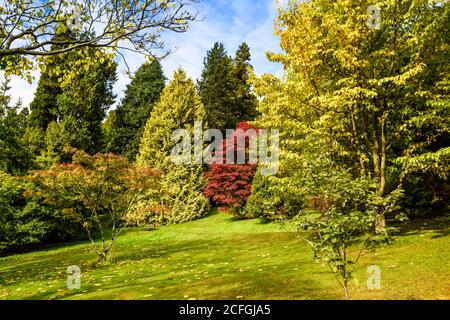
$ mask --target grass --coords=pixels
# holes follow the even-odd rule
[[[120,237],[117,243],[116,263],[95,268],[96,258],[87,242],[50,247],[44,250],[0,258],[0,299],[233,299],[343,299],[343,292],[326,267],[313,262],[310,249],[290,227],[277,224],[260,224],[258,220],[233,221],[228,215],[214,212],[206,218],[186,224],[167,226],[155,231],[129,230]],[[450,254],[449,219],[441,219],[404,226],[394,238],[393,244],[363,257],[350,287],[350,296],[354,299],[450,299]],[[376,263],[382,270],[382,290],[368,290],[366,285],[367,267]],[[66,285],[67,269],[71,265],[78,265],[82,271],[81,290],[69,290]]]

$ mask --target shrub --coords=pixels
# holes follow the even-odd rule
[[[250,196],[245,207],[245,213],[250,216],[258,218],[265,222],[269,222],[279,220],[289,219],[297,215],[303,207],[304,203],[303,197],[298,191],[296,187],[281,178],[270,176],[263,176],[258,168],[255,175]]]
[[[78,235],[80,230],[74,224],[68,223],[61,223],[61,213],[54,207],[44,203],[44,198],[37,194],[31,194],[30,191],[35,190],[36,186],[32,183],[23,178],[10,175],[0,171],[0,253],[12,252],[19,250],[28,249],[32,246],[48,242],[54,242],[65,241],[73,238]]]

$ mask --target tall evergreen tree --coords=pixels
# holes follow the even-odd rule
[[[142,167],[149,166],[157,168],[163,172],[161,193],[163,198],[162,204],[170,209],[161,219],[155,218],[160,223],[174,223],[183,222],[204,216],[209,211],[209,203],[202,193],[206,183],[204,178],[202,165],[196,164],[177,165],[172,162],[172,152],[176,144],[172,139],[173,132],[178,129],[186,129],[193,135],[195,121],[202,121],[206,126],[206,112],[192,80],[188,79],[184,71],[180,70],[175,73],[174,78],[162,92],[160,100],[156,105],[146,125],[142,139],[137,164]]]
[[[58,140],[64,139],[64,144],[61,140],[59,145],[67,144],[89,152],[97,152],[102,150],[103,138],[101,126],[102,122],[106,116],[106,111],[114,102],[113,85],[116,79],[116,63],[108,56],[95,48],[85,48],[81,50],[71,52],[47,59],[42,67],[40,79],[34,101],[30,104],[31,111],[27,140],[44,141],[49,142],[48,134],[54,137],[58,135]],[[55,143],[50,143],[42,153],[56,155],[62,150],[53,150]],[[80,62],[89,59],[93,62],[87,67],[80,67]],[[44,135],[40,138],[29,137],[30,133]],[[70,82],[63,78],[66,73],[71,75]],[[64,37],[72,37],[72,35],[65,34]],[[51,133],[46,133],[51,126]]]
[[[102,150],[103,140],[102,123],[106,116],[107,111],[114,102],[113,85],[117,78],[116,71],[117,64],[104,56],[101,52],[93,49],[88,49],[81,56],[89,56],[93,59],[100,60],[85,70],[80,71],[71,82],[62,87],[62,92],[57,98],[58,109],[60,114],[60,121],[58,121],[62,130],[69,138],[68,144],[79,149],[92,153],[98,152]]]
[[[39,128],[45,131],[51,122],[58,120],[58,106],[56,97],[62,93],[61,87],[57,76],[50,73],[50,71],[42,72],[40,77],[34,98],[30,105],[30,110],[31,112],[29,120],[29,127]],[[48,62],[47,67],[50,70],[61,62],[61,57],[54,57],[53,60]]]
[[[233,106],[234,116],[239,122],[244,121],[254,120],[257,114],[256,108],[257,104],[257,97],[253,94],[249,80],[249,69],[253,69],[250,63],[251,56],[249,47],[244,41],[237,50],[233,63],[232,73],[231,74],[233,86]]]
[[[231,77],[232,65],[232,59],[228,56],[222,43],[215,43],[212,49],[207,52],[207,56],[204,60],[204,68],[198,83],[198,88],[202,102],[205,107],[210,128],[213,128],[222,130],[235,128],[236,122],[233,110],[233,82]]]
[[[28,110],[24,109],[19,112],[19,109],[21,104],[20,99],[16,105],[11,106],[11,100],[8,92],[10,88],[9,85],[9,81],[8,77],[0,86],[0,171],[4,171],[11,174],[24,174],[33,164],[32,157],[28,149],[21,139],[24,132],[28,114]]]
[[[176,144],[171,138],[173,132],[178,129],[188,129],[193,135],[194,125],[194,121],[203,121],[203,125],[206,126],[206,113],[203,105],[191,79],[187,78],[186,74],[183,70],[179,70],[174,73],[174,78],[162,92],[160,100],[155,106],[153,111],[146,125],[141,142],[139,155],[136,162],[140,166],[151,166],[166,171],[171,163],[171,153]]]
[[[106,150],[114,152],[125,156],[131,161],[135,160],[146,123],[151,113],[155,103],[159,100],[160,95],[165,85],[165,79],[160,62],[155,60],[150,63],[144,63],[136,72],[131,82],[126,89],[125,96],[118,108],[110,113],[110,124],[106,132]]]
[[[50,123],[58,120],[59,112],[57,102],[57,98],[62,92],[60,74],[53,72],[56,70],[63,72],[67,67],[67,60],[70,54],[64,54],[46,58],[44,65],[41,68],[41,74],[34,98],[30,105],[30,109],[31,113],[29,119],[29,127],[38,128],[45,132]],[[54,40],[63,41],[66,39],[73,39],[74,36],[70,30],[66,31],[54,37]],[[52,45],[52,50],[57,50],[64,47],[61,45]]]

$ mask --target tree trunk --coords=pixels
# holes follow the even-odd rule
[[[377,133],[378,128],[376,124],[374,124],[374,128],[373,147],[373,162],[374,178],[379,179],[380,179],[380,172],[381,174],[380,167],[381,163],[380,158],[380,156],[378,132]]]
[[[348,285],[346,281],[344,283],[344,288],[345,296],[346,300],[350,300],[349,296]]]
[[[359,134],[356,126],[355,115],[355,111],[353,107],[351,107],[351,113],[352,133],[353,135],[352,142],[355,146],[355,147],[359,161],[360,169],[360,173],[361,177],[363,177],[367,175],[367,169],[365,160],[364,155],[364,148],[363,148],[361,143],[360,142]]]
[[[378,194],[381,198],[385,195],[386,183],[386,148],[387,150],[386,143],[386,136],[385,132],[386,128],[386,119],[383,119],[381,123],[381,148],[380,171],[380,176]],[[384,214],[379,214],[377,223],[376,227],[376,231],[382,233],[386,232],[386,222]]]
[[[378,131],[378,121],[376,117],[374,120],[373,153],[373,160],[374,176],[378,181],[378,188],[377,192],[379,196],[383,197],[385,193],[386,183],[386,144],[385,127],[386,121],[384,118],[381,122],[381,148],[380,145],[380,139]],[[379,208],[375,222],[374,228],[377,233],[384,233],[386,230],[386,221],[381,208]]]

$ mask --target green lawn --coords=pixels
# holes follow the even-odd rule
[[[55,247],[39,251],[0,258],[0,299],[342,299],[343,293],[326,267],[313,262],[310,249],[290,227],[277,224],[263,225],[257,220],[235,221],[223,213],[215,213],[201,220],[181,225],[166,226],[156,231],[129,230],[120,237],[117,244],[116,263],[98,268],[94,267],[96,258],[91,252],[88,242]],[[449,219],[441,219],[430,222],[405,225],[392,244],[363,257],[351,285],[350,294],[352,299],[450,299],[450,252]],[[380,265],[382,272],[382,289],[375,291],[368,290],[366,286],[366,268],[372,264]],[[79,265],[82,272],[81,290],[69,290],[66,286],[66,268],[71,265]]]

